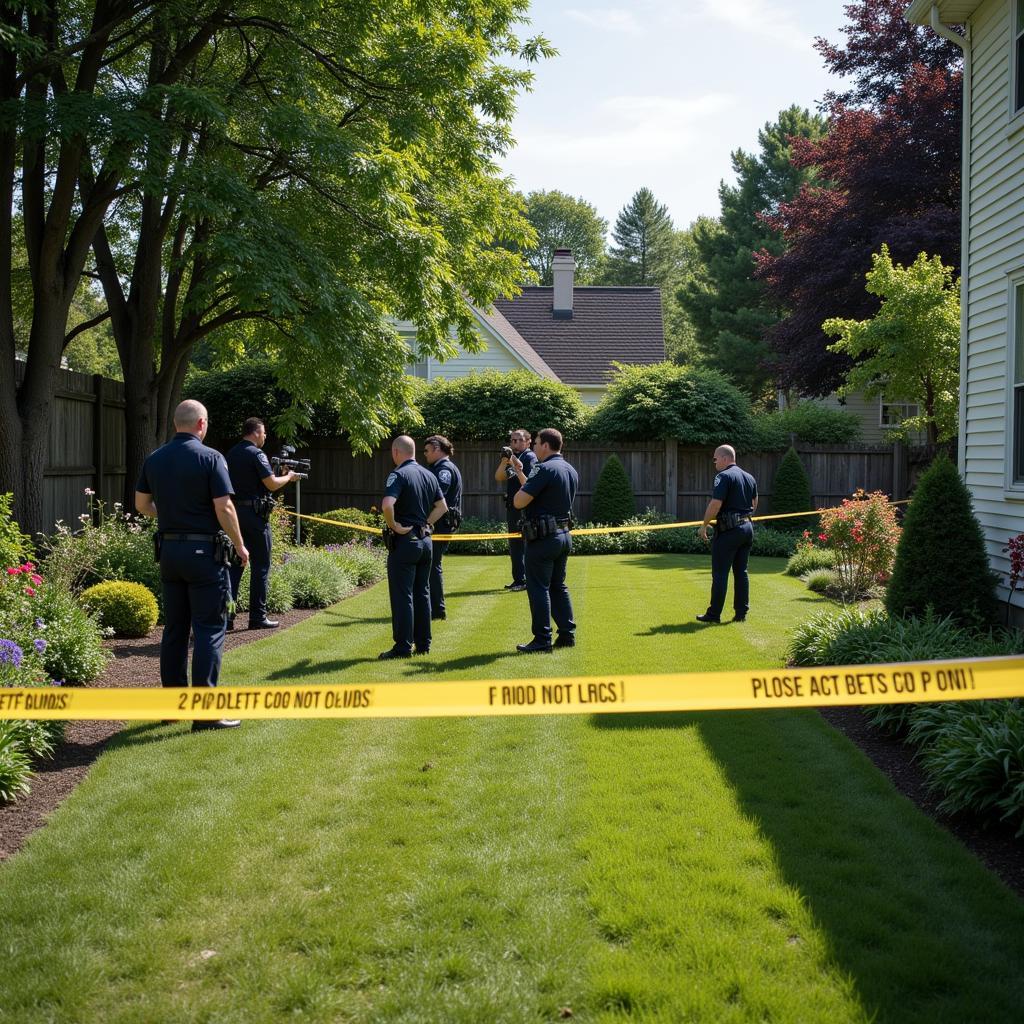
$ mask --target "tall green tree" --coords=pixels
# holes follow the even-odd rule
[[[389,323],[390,316],[417,322],[419,351],[441,356],[479,345],[469,307],[512,292],[521,278],[520,257],[491,243],[497,235],[523,241],[530,231],[495,161],[508,148],[516,94],[531,83],[526,63],[552,52],[543,38],[522,41],[515,32],[526,17],[527,0],[488,0],[471,8],[448,0],[383,0],[370,6],[319,0],[97,0],[74,5],[6,3],[0,25],[0,91],[8,113],[0,129],[0,259],[11,251],[13,212],[22,211],[34,300],[25,385],[13,390],[14,333],[9,308],[9,261],[0,266],[0,486],[14,489],[22,524],[41,530],[41,480],[56,371],[68,334],[68,312],[92,247],[125,375],[129,483],[147,451],[164,440],[194,344],[227,328],[248,324],[248,335],[275,358],[282,384],[311,403],[331,392],[357,445],[370,446],[400,414],[411,395],[403,372],[410,353]]]
[[[721,214],[717,222],[706,220],[694,226],[693,239],[699,259],[700,272],[691,276],[680,289],[679,300],[694,324],[696,342],[707,364],[726,373],[754,399],[762,395],[771,379],[770,348],[763,334],[783,315],[775,300],[769,297],[764,284],[754,278],[754,253],[764,250],[777,255],[784,248],[781,234],[766,224],[764,217],[775,213],[781,203],[790,201],[813,176],[812,170],[795,168],[790,160],[793,138],[817,140],[825,133],[826,120],[795,105],[780,112],[777,121],[766,123],[758,134],[759,151],[755,154],[738,149],[730,155],[737,182],[733,185],[722,182],[719,189]]]
[[[839,393],[845,394],[864,391],[870,396],[880,395],[893,402],[917,402],[920,414],[903,421],[901,429],[926,429],[930,443],[956,436],[958,419],[960,316],[959,279],[954,279],[954,268],[944,265],[940,257],[920,253],[912,265],[904,267],[894,263],[885,244],[879,253],[872,255],[872,268],[867,274],[867,292],[881,300],[877,314],[865,320],[831,318],[823,323],[824,332],[839,339],[828,348],[854,359]]]
[[[650,189],[645,187],[638,190],[618,215],[612,234],[615,244],[611,247],[603,273],[603,283],[622,286],[663,286],[677,273],[679,258],[678,240],[666,205],[658,203]]]
[[[525,198],[526,218],[536,232],[536,241],[522,250],[525,259],[538,278],[541,285],[550,286],[552,282],[552,268],[553,254],[556,248],[571,248],[575,259],[577,284],[592,284],[605,251],[605,239],[608,227],[607,222],[598,215],[596,208],[581,197],[575,198],[556,190],[530,192]]]

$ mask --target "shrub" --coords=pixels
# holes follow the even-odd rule
[[[840,507],[822,510],[820,539],[834,554],[836,567],[845,595],[851,598],[871,593],[873,588],[886,581],[892,568],[896,545],[900,535],[895,509],[884,494],[876,491],[866,495],[858,491],[853,500],[845,499]]]
[[[418,403],[426,431],[464,440],[492,440],[497,448],[512,429],[523,428],[533,431],[554,425],[568,438],[579,437],[589,416],[589,411],[574,388],[562,383],[541,378],[526,370],[503,372],[495,370],[472,374],[452,380],[438,379],[425,390]]]
[[[593,494],[592,517],[597,522],[609,525],[620,525],[636,514],[636,504],[630,480],[621,461],[614,453],[606,461],[595,485]]]
[[[386,575],[386,553],[383,547],[363,541],[355,541],[342,545],[329,545],[324,549],[345,569],[355,578],[360,587],[377,582]]]
[[[616,372],[610,383],[605,397],[595,411],[589,425],[588,435],[597,438],[615,440],[677,439],[688,444],[713,445],[730,443],[736,446],[748,444],[753,435],[749,400],[721,373],[710,369],[662,363],[651,365],[616,365]]]
[[[30,788],[29,782],[32,774],[30,758],[21,741],[18,722],[0,719],[0,803],[10,802],[28,793]]]
[[[998,612],[994,577],[989,564],[981,529],[973,513],[970,495],[955,466],[943,455],[936,459],[921,478],[907,513],[885,601],[887,609],[892,616],[921,616],[929,606],[940,616],[949,616],[961,623],[984,625],[995,622]]]
[[[283,613],[291,610],[294,606],[294,596],[288,574],[280,571],[280,567],[274,567],[270,572],[267,594],[267,611],[273,613]],[[237,598],[235,604],[235,611],[249,611],[249,602],[251,571],[248,563],[241,576]]]
[[[50,677],[69,683],[85,684],[100,676],[110,658],[102,643],[101,626],[70,593],[51,584],[43,588],[38,608],[40,615],[44,622],[43,635],[46,641],[46,648],[43,656],[45,669]]]
[[[452,543],[448,549],[448,554],[479,555],[508,554],[508,540],[501,539],[486,541],[461,541]],[[508,527],[506,521],[493,521],[466,515],[462,521],[459,534],[508,534]]]
[[[811,493],[810,480],[802,463],[794,448],[790,447],[781,461],[774,478],[770,511],[772,515],[810,511],[814,509]]]
[[[835,554],[830,549],[814,545],[809,531],[805,531],[801,538],[796,543],[796,550],[787,563],[784,573],[790,576],[802,577],[813,570],[835,568]]]
[[[836,569],[832,568],[816,568],[805,573],[802,578],[808,589],[815,593],[840,598],[844,595],[844,588],[842,580]]]
[[[286,579],[292,590],[295,608],[323,608],[335,603],[357,587],[356,579],[349,571],[342,567],[330,553],[311,547],[301,547],[287,552],[285,562],[277,572]]]
[[[375,543],[383,543],[380,534],[384,521],[374,506],[368,513],[356,508],[342,508],[316,514],[319,518],[371,527],[377,532],[372,534],[339,526],[333,526],[317,522],[303,521],[303,538],[306,543],[317,546],[345,544],[349,542],[370,540]]]
[[[85,590],[80,597],[84,608],[96,614],[104,627],[111,628],[116,636],[137,638],[147,636],[156,624],[158,613],[157,601],[151,591],[141,584],[127,581],[110,581],[97,584]]]
[[[2,493],[0,497],[0,570],[21,564],[32,559],[34,555],[30,538],[22,532],[13,517],[13,493]]]
[[[801,441],[811,444],[849,444],[859,440],[861,432],[859,420],[855,414],[842,410],[833,409],[813,401],[802,401],[787,409],[755,416],[753,420],[753,437],[751,443],[756,450],[781,450],[791,443],[791,436],[795,435]]]

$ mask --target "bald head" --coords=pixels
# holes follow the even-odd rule
[[[715,449],[715,457],[726,460],[730,464],[736,462],[736,453],[734,448],[729,445],[722,445]]]
[[[205,428],[208,424],[208,412],[203,404],[195,400],[184,400],[176,408],[173,415],[174,425],[177,431],[195,433],[200,433],[200,420],[203,425],[203,433],[205,433]]]
[[[393,459],[397,465],[411,458],[414,458],[416,450],[415,441],[409,435],[400,435],[392,441],[391,451]]]

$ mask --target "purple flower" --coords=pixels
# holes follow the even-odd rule
[[[21,666],[23,655],[22,650],[15,641],[4,639],[0,639],[0,664],[10,664],[17,668]]]
[[[35,629],[41,629],[45,628],[45,623],[43,619],[37,617],[34,621]]]
[[[65,681],[57,679],[50,680],[50,685],[55,686],[63,686]]]
[[[35,648],[38,653],[41,654],[45,652],[47,645],[46,641],[41,638],[36,638],[33,642]]]

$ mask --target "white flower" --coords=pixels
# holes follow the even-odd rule
[[[84,489],[84,494],[88,496],[93,496],[96,492],[92,489],[88,487]]]

